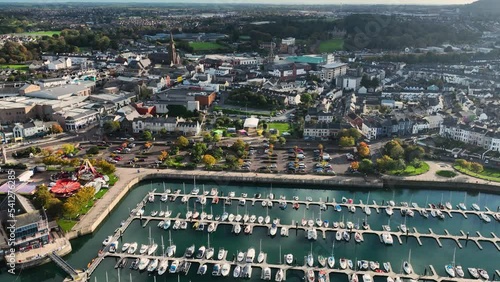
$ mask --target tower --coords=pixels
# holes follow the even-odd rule
[[[170,66],[177,65],[181,64],[180,63],[180,58],[176,51],[175,43],[173,39],[173,35],[174,34],[170,33],[170,42],[168,48],[168,52],[169,56]]]

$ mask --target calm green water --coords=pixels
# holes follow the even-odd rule
[[[456,263],[465,267],[480,267],[486,269],[492,277],[494,269],[500,269],[500,252],[490,243],[482,242],[483,250],[479,250],[475,243],[462,243],[464,249],[459,249],[453,240],[441,240],[444,247],[440,248],[434,239],[422,239],[423,246],[419,246],[415,238],[404,239],[401,246],[395,238],[395,245],[388,247],[382,244],[376,235],[365,235],[365,241],[359,245],[354,242],[335,242],[334,253],[338,263],[338,258],[361,259],[391,262],[393,269],[399,271],[402,261],[407,259],[411,248],[411,261],[416,272],[423,274],[429,264],[433,265],[440,275],[445,276],[444,265],[452,261],[454,249],[456,248]],[[332,252],[333,232],[328,232],[326,239],[322,239],[320,233],[318,240],[312,244],[306,239],[304,231],[291,230],[288,237],[277,236],[273,238],[267,236],[267,228],[254,228],[252,235],[233,235],[229,225],[219,225],[217,231],[210,235],[210,245],[217,250],[222,246],[229,251],[229,259],[240,250],[246,251],[250,247],[259,248],[259,243],[262,239],[262,250],[268,253],[267,263],[280,263],[279,250],[281,245],[281,254],[293,253],[299,264],[303,264],[303,258],[312,248],[315,255],[322,254],[326,256]],[[130,210],[153,188],[162,192],[164,185],[161,181],[143,183],[131,191],[128,195],[95,233],[72,241],[73,252],[64,258],[75,268],[85,268],[102,246],[103,239],[112,233],[128,215]],[[397,203],[402,201],[415,202],[422,206],[427,202],[440,203],[441,198],[455,205],[465,200],[468,206],[475,202],[495,210],[500,204],[500,197],[495,195],[477,194],[458,192],[396,189],[398,190],[371,190],[369,202],[393,199]],[[411,228],[416,227],[421,233],[427,233],[428,228],[432,228],[435,233],[444,233],[445,228],[452,234],[459,234],[460,230],[474,234],[479,231],[485,236],[490,236],[490,232],[500,235],[500,223],[493,221],[488,224],[484,223],[476,216],[470,215],[468,219],[458,214],[443,221],[430,217],[426,219],[417,214],[412,218],[407,218],[406,225]],[[271,209],[263,209],[258,201],[254,207],[247,201],[246,207],[238,206],[237,202],[225,207],[228,213],[252,214],[265,216],[267,211],[272,218],[279,217],[282,223],[290,223],[294,220],[299,221],[303,218],[319,218],[319,206],[312,206],[307,211],[303,205],[297,212],[290,207],[282,212],[276,205]],[[339,213],[330,209],[322,213],[321,217],[330,221],[343,221],[361,222],[366,218],[372,229],[381,230],[383,225],[389,223],[394,231],[404,220],[398,211],[390,218],[382,211],[378,215],[373,209],[371,216],[367,216],[359,209],[353,214],[344,209]],[[276,196],[285,195],[290,199],[296,194],[302,199],[310,195],[315,201],[320,198],[339,201],[343,196],[366,202],[368,195],[367,190],[319,190],[299,189],[291,187],[279,187],[275,185],[271,190]],[[52,263],[33,269],[29,269],[14,277],[2,270],[0,281],[62,281],[66,274]],[[207,245],[208,233],[188,229],[171,232],[173,241],[177,246],[176,256],[181,256],[186,248],[194,243],[196,246]],[[143,228],[141,223],[137,220],[130,225],[123,237],[121,244],[128,242],[148,243],[149,227]],[[106,281],[106,272],[109,281],[118,281],[118,272],[114,269],[115,259],[107,258],[95,271],[91,281]],[[230,191],[235,191],[237,195],[244,191],[250,196],[258,192],[263,194],[271,192],[270,187],[238,185],[217,185],[218,189],[226,194]],[[179,197],[175,203],[169,202],[161,204],[159,199],[146,207],[146,215],[152,210],[167,209],[172,210],[174,214],[187,212],[186,204],[182,205]],[[140,281],[155,281],[153,276],[124,268],[120,270],[121,281]],[[202,277],[196,275],[197,265],[193,264],[189,275],[180,277],[179,281],[236,281],[232,278],[215,278],[208,274]],[[151,237],[160,244],[162,239],[168,245],[168,232],[156,227],[157,221],[152,221],[149,225],[151,229]],[[287,272],[287,281],[302,281],[302,273]],[[156,277],[156,281],[177,281],[177,276],[166,274],[161,277]],[[222,202],[212,207],[213,215],[223,214]],[[183,189],[183,183],[167,182],[166,187],[172,189]],[[257,281],[260,277],[260,269],[254,268],[251,281]],[[330,277],[336,281],[348,281],[344,275]],[[186,193],[191,191],[193,183],[185,183]],[[205,189],[210,190],[215,184],[205,183]],[[210,204],[206,205],[205,211],[210,213]],[[194,199],[189,204],[191,211],[194,205]],[[201,211],[199,204],[196,210]],[[211,272],[210,265],[207,273]]]

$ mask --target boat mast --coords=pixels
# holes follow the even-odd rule
[[[165,183],[163,181],[163,186],[164,194],[166,191]]]
[[[164,245],[163,234],[161,237],[161,241],[162,245],[161,243],[162,249],[162,255],[163,257],[165,252],[164,248]]]
[[[120,268],[117,269],[118,273],[118,281],[121,282],[120,272]]]

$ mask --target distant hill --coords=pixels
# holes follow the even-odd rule
[[[467,13],[472,13],[470,14],[478,16],[485,15],[500,15],[500,1],[498,0],[479,0],[475,2],[464,6],[463,11]]]

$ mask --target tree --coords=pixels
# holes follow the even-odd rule
[[[313,101],[313,99],[311,95],[312,94],[306,93],[304,94],[302,94],[300,98],[300,103],[307,107],[311,105]]]
[[[111,133],[118,131],[119,131],[121,126],[120,125],[119,121],[106,121],[103,125],[104,132],[108,134]]]
[[[279,142],[282,146],[286,144],[286,139],[283,137],[279,137]]]
[[[227,155],[226,160],[226,164],[229,169],[235,169],[239,168],[239,160],[236,156],[232,155]]]
[[[425,152],[425,151],[422,147],[414,145],[410,145],[405,148],[405,159],[409,162],[410,162],[416,159],[422,159]]]
[[[360,166],[359,162],[353,161],[355,162],[351,162],[350,165],[350,167],[354,170],[358,170]]]
[[[479,173],[483,172],[484,168],[481,164],[476,162],[472,162],[470,166],[470,170],[476,173]]]
[[[63,129],[59,124],[55,123],[56,124],[52,124],[51,129],[51,133],[56,134],[62,133],[63,131]]]
[[[161,150],[160,157],[159,155],[158,160],[163,162],[164,161],[166,160],[168,156],[168,152],[164,150],[162,152]]]
[[[221,139],[221,135],[219,134],[215,134],[213,137],[213,142],[219,142]]]
[[[167,135],[167,131],[166,128],[162,128],[160,131],[160,133],[162,136],[166,136]]]
[[[74,153],[76,149],[74,145],[72,144],[63,144],[61,147],[63,151],[66,155]]]
[[[143,132],[142,137],[145,140],[149,141],[153,139],[153,135],[152,135],[151,131],[147,130]]]
[[[339,146],[344,147],[351,147],[355,145],[355,141],[353,137],[347,136],[343,136],[345,137],[341,137],[339,141]]]
[[[386,155],[385,155],[381,158],[379,158],[376,160],[377,168],[381,171],[393,170],[395,167],[395,162],[390,156]]]
[[[98,154],[99,152],[99,148],[97,146],[93,146],[91,147],[88,149],[87,149],[86,153],[92,155]]]
[[[368,146],[365,142],[360,142],[360,143],[357,148],[358,153],[360,157],[365,158],[369,156],[370,154],[370,150]]]
[[[233,144],[231,147],[235,152],[244,151],[246,147],[246,143],[241,139],[237,139]]]
[[[360,132],[355,128],[351,128],[347,130],[347,131],[349,135],[349,136],[353,137],[355,141],[359,139],[362,136]]]
[[[189,144],[189,140],[187,138],[183,136],[179,136],[176,141],[176,145],[181,148],[186,148]]]
[[[218,160],[219,160],[223,157],[224,153],[223,149],[219,147],[218,147],[212,150],[212,156]]]
[[[209,133],[205,133],[203,136],[203,140],[205,143],[209,143],[213,141],[213,136]]]
[[[107,175],[113,174],[116,170],[116,169],[115,165],[110,163],[105,160],[99,160],[96,164],[96,166],[100,168],[102,172],[103,173]]]
[[[365,173],[369,173],[373,171],[373,162],[369,159],[364,159],[359,162],[359,168],[358,170]]]
[[[75,218],[78,213],[79,209],[79,205],[78,207],[74,202],[74,201],[67,200],[63,205],[63,216],[68,219],[72,219]]]
[[[466,169],[470,169],[471,167],[471,163],[464,159],[458,159],[455,161],[455,165],[459,165],[458,166]]]
[[[197,163],[199,163],[202,159],[203,155],[205,154],[207,150],[207,146],[205,143],[197,142],[193,147],[191,151],[191,158],[192,162]]]
[[[204,164],[208,167],[211,167],[216,164],[217,160],[211,155],[207,154],[203,156],[202,160]]]
[[[384,154],[388,155],[393,159],[397,159],[402,158],[404,154],[404,150],[400,144],[397,140],[391,140],[384,145]]]

